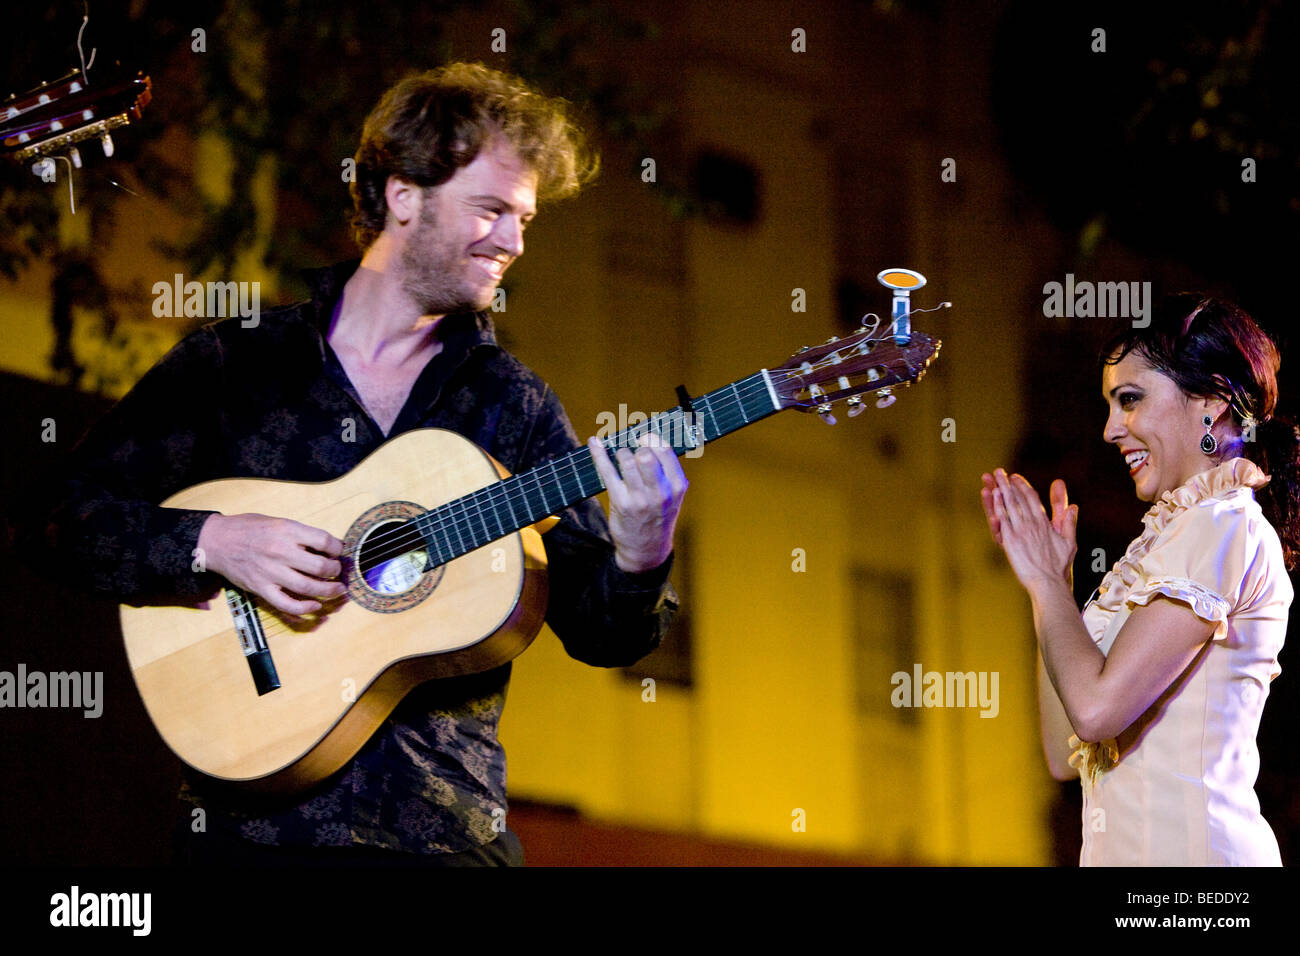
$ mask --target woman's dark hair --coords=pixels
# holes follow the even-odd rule
[[[1247,312],[1227,300],[1184,292],[1161,301],[1145,327],[1123,326],[1104,343],[1099,358],[1099,367],[1116,364],[1131,351],[1171,379],[1188,397],[1217,397],[1227,402],[1234,420],[1239,426],[1248,414],[1258,422],[1253,435],[1245,430],[1244,454],[1271,477],[1270,483],[1257,491],[1262,510],[1280,537],[1287,569],[1293,569],[1300,558],[1300,431],[1292,420],[1276,415],[1280,358],[1276,345]]]

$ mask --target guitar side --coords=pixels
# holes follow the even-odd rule
[[[120,608],[129,666],[149,715],[168,746],[187,764],[216,779],[264,790],[298,790],[322,780],[349,760],[410,690],[429,679],[488,670],[516,657],[540,631],[546,608],[546,556],[536,525],[492,542],[421,576],[422,584],[403,596],[371,602],[355,568],[345,570],[344,581],[363,600],[341,599],[301,622],[260,606],[268,651],[280,686],[259,694],[224,591],[196,604]],[[346,541],[361,517],[395,501],[430,510],[509,474],[485,452],[461,436],[445,430],[421,428],[387,442],[346,475],[322,484],[262,479],[223,479],[191,487],[164,501],[163,506],[269,514],[321,528]]]

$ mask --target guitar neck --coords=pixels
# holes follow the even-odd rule
[[[430,550],[430,561],[437,566],[539,521],[604,490],[604,484],[585,445],[526,472],[511,477],[447,503],[410,522]],[[635,448],[643,436],[655,433],[680,456],[783,409],[767,370],[761,371],[691,400],[692,414],[678,406],[602,440],[617,468],[616,449],[623,447]]]

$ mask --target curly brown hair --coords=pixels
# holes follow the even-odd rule
[[[571,196],[594,177],[599,166],[598,155],[574,121],[568,101],[544,95],[523,80],[477,63],[456,63],[406,77],[389,89],[367,117],[355,158],[355,180],[349,185],[354,208],[351,225],[355,241],[364,251],[384,229],[387,211],[385,190],[390,175],[425,188],[440,186],[473,160],[492,137],[501,136],[538,175],[537,195],[540,201]]]

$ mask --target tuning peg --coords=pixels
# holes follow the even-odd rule
[[[831,413],[831,403],[825,403],[818,406],[817,410],[823,421],[830,425],[835,425],[837,420]]]
[[[896,400],[896,396],[892,394],[890,388],[881,389],[880,396],[876,403],[876,408],[886,408],[893,404]]]
[[[82,168],[82,161],[78,150],[74,147],[70,147],[67,152],[69,158],[73,167],[78,169]]]
[[[101,138],[101,143],[105,157],[108,158],[113,156],[114,150],[114,145],[111,137],[109,133],[105,132]]]
[[[847,399],[848,413],[849,417],[856,417],[864,411],[865,407],[862,403],[860,396],[853,396]]]

